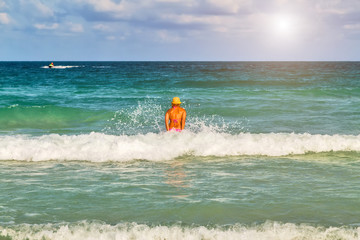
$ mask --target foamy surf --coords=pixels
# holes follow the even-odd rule
[[[39,136],[29,136],[25,135],[0,137],[0,160],[38,161],[57,160],[82,160],[94,162],[101,162],[112,161],[121,162],[135,160],[162,161],[174,159],[185,155],[202,156],[236,156],[249,155],[280,156],[306,154],[310,152],[315,153],[344,151],[355,152],[360,152],[360,135],[320,135],[285,133],[277,133],[259,134],[243,133],[235,135],[210,131],[204,131],[196,133],[185,130],[181,133],[169,132],[156,134],[150,133],[143,135],[109,135],[101,133],[95,133],[80,135],[61,135],[55,134]]]
[[[266,239],[270,240],[274,239],[281,240],[299,239],[316,240],[339,239],[349,239],[347,240],[358,239],[360,232],[360,227],[316,227],[304,224],[300,225],[289,223],[286,224],[269,222],[260,225],[247,227],[239,224],[225,227],[209,227],[201,226],[197,227],[169,226],[156,226],[152,227],[144,224],[128,223],[113,225],[98,223],[81,222],[79,223],[57,225],[53,224],[39,225],[32,225],[24,224],[11,227],[0,227],[0,237],[2,236],[12,240],[25,239],[69,239],[67,240],[76,239],[135,239],[162,239],[166,240],[189,239],[197,240],[204,239],[220,240],[225,239],[242,239],[246,240],[261,239]]]

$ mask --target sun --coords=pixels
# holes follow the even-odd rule
[[[264,35],[261,36],[260,41],[264,43],[267,46],[281,50],[289,49],[293,49],[297,47],[301,42],[306,32],[304,32],[304,21],[302,17],[295,13],[287,12],[280,13],[272,13],[265,15],[262,19],[263,27],[263,31]]]
[[[294,32],[295,28],[294,21],[290,16],[282,15],[278,15],[273,17],[273,31],[278,35],[283,35],[281,36],[290,35]]]

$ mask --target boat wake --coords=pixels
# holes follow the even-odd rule
[[[73,68],[77,68],[82,66],[64,66],[59,65],[51,67],[51,69],[62,69]],[[40,67],[43,68],[50,69],[49,66],[44,66]]]

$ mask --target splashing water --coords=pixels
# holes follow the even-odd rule
[[[165,131],[164,116],[168,107],[161,105],[152,100],[147,100],[141,103],[140,100],[136,106],[131,106],[125,109],[121,109],[116,111],[111,119],[107,121],[107,126],[101,131],[107,134],[118,135],[129,135],[144,134],[152,132],[155,133],[159,133]],[[247,130],[246,125],[248,125],[248,120],[244,119],[243,120],[227,121],[222,117],[218,115],[198,116],[190,107],[187,110],[187,116],[185,130],[196,133],[204,131],[210,131],[220,133],[228,133],[237,134]]]
[[[161,124],[163,120],[164,111],[165,111],[161,105],[158,105],[150,101],[146,101],[142,103],[140,102],[135,106],[130,106],[129,108],[116,111],[114,115],[111,119],[107,121],[107,126],[102,131],[108,134],[119,135],[127,135],[144,134],[150,132],[159,132],[163,130]]]

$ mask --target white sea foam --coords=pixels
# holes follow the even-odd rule
[[[344,151],[360,152],[360,135],[323,135],[276,133],[260,134],[243,133],[235,135],[210,131],[195,133],[186,130],[181,133],[169,132],[156,134],[152,133],[131,136],[125,135],[118,136],[95,133],[80,135],[60,135],[56,134],[39,136],[38,137],[22,135],[16,136],[0,136],[0,160],[16,160],[35,161],[58,160],[85,160],[94,162],[117,161],[121,162],[140,159],[154,161],[170,160],[184,155],[205,156],[229,156],[250,155],[283,156],[296,154]]]
[[[338,239],[349,239],[347,240],[358,239],[360,232],[360,227],[355,227],[351,228],[347,227],[315,227],[303,224],[299,225],[289,223],[285,224],[269,222],[261,225],[248,227],[239,224],[227,227],[206,227],[202,226],[196,227],[166,226],[161,226],[150,227],[146,225],[132,223],[128,223],[113,225],[98,223],[92,223],[82,222],[73,224],[64,224],[59,226],[51,224],[41,225],[20,225],[10,228],[6,228],[0,227],[0,237],[5,236],[15,240],[20,239],[65,239],[69,240],[74,239],[135,239],[145,239],[149,240],[154,239],[169,239],[173,240],[182,239],[191,239],[195,240],[206,239],[210,239],[214,240],[221,239],[242,239],[246,240],[261,239],[265,239],[270,240],[274,239],[281,240],[300,239],[315,240]]]

